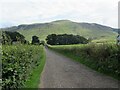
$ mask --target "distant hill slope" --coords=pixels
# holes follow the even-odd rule
[[[81,35],[87,38],[100,39],[114,39],[117,34],[117,30],[113,28],[97,24],[93,23],[78,23],[67,20],[59,20],[57,21],[56,21],[49,23],[34,24],[26,25],[21,25],[8,28],[3,29],[1,30],[13,31],[17,31],[24,35],[27,40],[31,41],[31,37],[34,35],[37,35],[40,39],[44,40],[45,39],[47,35],[55,33],[53,34],[74,34]]]

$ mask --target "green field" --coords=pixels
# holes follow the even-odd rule
[[[28,88],[32,87],[30,88],[37,88],[39,84],[40,79],[40,75],[44,66],[45,62],[45,54],[43,46],[26,45],[3,45],[2,48],[2,87],[5,88],[24,88],[24,87]]]
[[[119,74],[120,76],[120,69],[119,71],[120,65],[120,64],[118,60],[119,57],[120,59],[120,47],[116,46],[118,45],[112,44],[87,44],[85,45],[69,45],[53,46],[49,46],[49,48],[63,54],[64,55],[73,59],[74,60],[79,62],[97,71],[113,77],[119,80],[120,80]]]

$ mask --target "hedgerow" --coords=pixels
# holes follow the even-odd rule
[[[12,88],[20,88],[24,87],[25,83],[29,78],[34,68],[35,68],[39,65],[40,65],[41,60],[40,59],[42,56],[43,48],[42,46],[26,45],[14,45],[10,46],[6,45],[3,45],[2,48],[2,87],[3,89]]]

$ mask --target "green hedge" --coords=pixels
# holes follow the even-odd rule
[[[3,89],[10,88],[20,88],[24,87],[24,86],[26,82],[29,78],[30,77],[33,70],[39,66],[41,62],[41,58],[43,54],[42,55],[43,51],[43,47],[41,46],[24,45],[17,45],[11,46],[3,45],[2,48],[2,87]]]

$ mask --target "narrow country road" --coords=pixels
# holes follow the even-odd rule
[[[46,48],[45,51],[46,49],[46,64],[42,73],[40,84],[40,88],[117,88],[118,86],[118,81],[112,78],[99,73],[93,70],[92,70],[85,66],[66,57],[60,54],[50,50]]]

